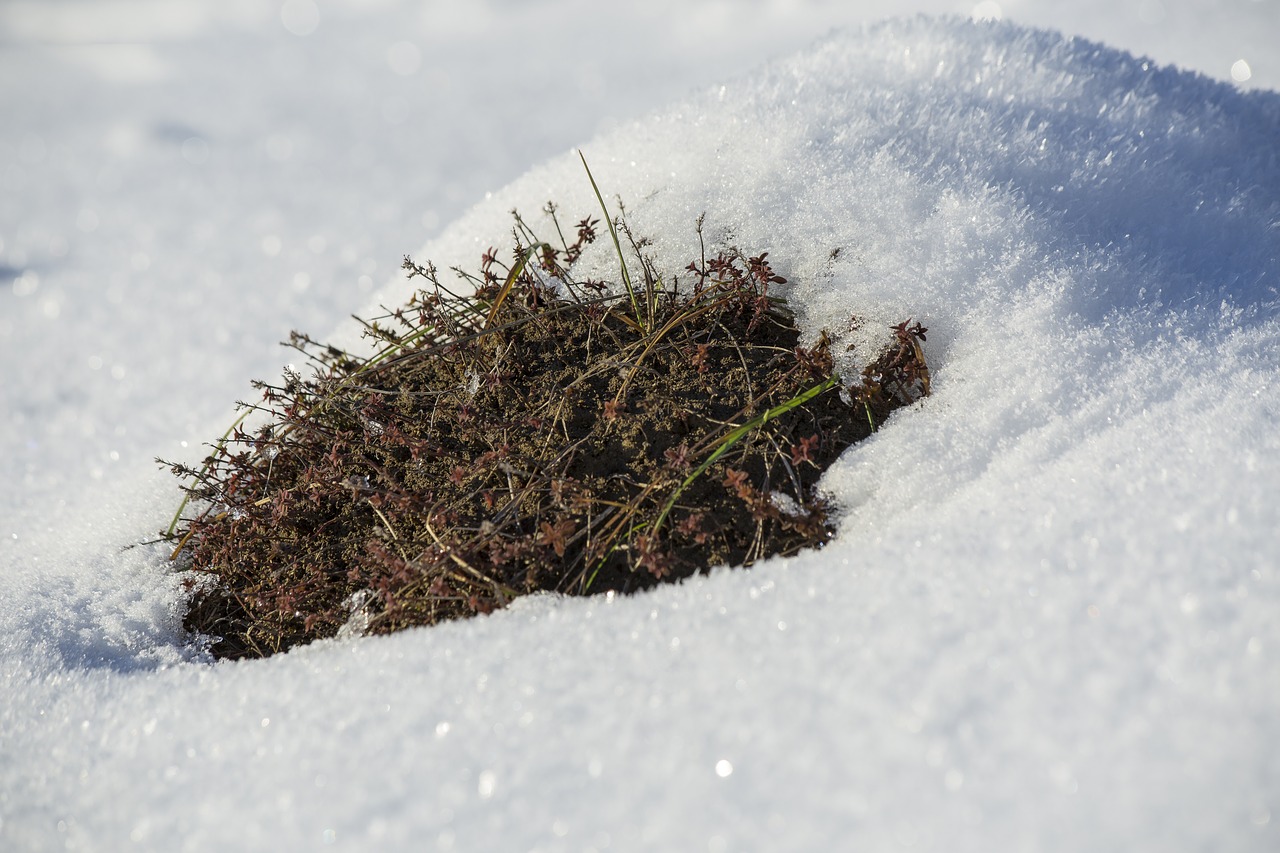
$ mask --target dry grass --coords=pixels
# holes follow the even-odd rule
[[[382,633],[490,611],[539,589],[574,594],[639,590],[725,564],[741,565],[823,544],[832,535],[817,477],[847,446],[869,434],[892,410],[928,392],[920,324],[896,326],[894,343],[852,384],[835,376],[827,334],[806,345],[772,286],[785,283],[762,256],[729,251],[691,261],[681,281],[663,282],[622,218],[609,223],[625,279],[624,294],[612,297],[603,283],[576,279],[572,268],[600,225],[585,218],[566,237],[549,204],[559,241],[555,246],[538,239],[517,215],[509,264],[490,249],[460,295],[447,290],[434,267],[404,262],[424,286],[409,304],[365,325],[379,346],[374,356],[358,357],[295,333],[290,343],[311,361],[310,375],[288,375],[280,385],[261,383],[263,425],[250,432],[238,424],[197,471],[177,464],[195,509],[171,528],[175,559],[192,572],[188,629],[214,638],[212,651],[226,658],[265,656],[340,631]]]

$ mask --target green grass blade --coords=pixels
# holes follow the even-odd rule
[[[579,154],[610,231],[611,236],[620,265],[622,279],[638,323],[643,329],[647,327],[642,316],[614,222],[608,211],[607,206],[597,185],[581,150]]]
[[[753,430],[759,428],[769,421],[807,402],[811,399],[835,386],[838,382],[838,377],[832,376],[818,384],[809,388],[792,398],[768,410],[749,421],[731,430],[718,440],[712,453],[682,483],[673,494],[654,523],[655,532],[660,527],[682,493],[713,464],[739,441]]]

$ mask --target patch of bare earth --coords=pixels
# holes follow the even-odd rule
[[[213,638],[212,652],[221,658],[260,657],[345,630],[379,634],[495,610],[521,595],[547,590],[570,594],[637,591],[723,565],[740,565],[821,545],[831,537],[827,505],[816,486],[820,473],[848,446],[866,436],[894,410],[929,391],[920,324],[895,326],[893,343],[851,384],[835,375],[827,334],[806,343],[770,287],[784,283],[763,255],[748,258],[732,250],[693,261],[679,284],[664,285],[636,242],[626,294],[609,296],[602,283],[574,279],[572,267],[599,224],[583,219],[572,242],[540,243],[518,219],[511,267],[486,253],[465,297],[445,290],[434,268],[405,263],[426,284],[407,306],[366,326],[380,344],[374,356],[358,357],[295,334],[291,343],[311,358],[311,376],[288,375],[280,386],[260,383],[262,425],[219,444],[200,471],[178,465],[196,509],[170,531],[193,592],[186,627]]]

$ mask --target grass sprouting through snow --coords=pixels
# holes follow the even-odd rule
[[[311,376],[288,372],[281,384],[258,383],[266,423],[250,433],[241,417],[198,470],[175,464],[196,510],[168,530],[192,593],[187,627],[211,638],[213,653],[223,657],[265,656],[345,629],[378,633],[491,611],[539,589],[574,594],[638,590],[725,564],[739,565],[820,545],[831,536],[827,502],[816,486],[822,470],[893,411],[928,392],[921,325],[899,324],[893,343],[850,382],[835,374],[828,333],[805,345],[783,300],[769,290],[785,284],[764,253],[750,257],[731,247],[692,262],[667,286],[622,217],[608,226],[620,263],[623,294],[572,273],[575,263],[597,234],[598,219],[584,218],[567,241],[553,205],[546,207],[561,246],[541,241],[517,214],[509,266],[490,248],[476,272],[458,272],[473,292],[458,294],[443,285],[434,266],[405,261],[406,270],[425,284],[407,305],[362,324],[379,346],[364,358],[294,333],[289,343],[311,361]],[[646,282],[641,306],[618,233],[622,230]]]

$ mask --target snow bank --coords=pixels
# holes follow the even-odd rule
[[[46,588],[50,575],[33,568],[1,615],[0,838],[17,849],[303,849],[607,849],[1268,850],[1277,847],[1280,611],[1274,556],[1280,543],[1280,293],[1280,95],[1235,89],[1086,42],[1002,25],[919,19],[835,35],[808,51],[585,144],[597,182],[622,197],[666,269],[679,269],[697,253],[693,222],[705,210],[710,240],[770,254],[809,330],[840,326],[854,312],[879,325],[911,316],[927,325],[935,394],[845,456],[826,481],[846,510],[838,539],[824,551],[621,600],[533,599],[492,617],[384,638],[322,644],[264,662],[212,666],[184,661],[176,595],[155,551],[111,552],[83,570],[110,569],[104,602]],[[529,217],[551,198],[571,217],[595,208],[575,153],[568,152],[485,200],[420,254],[446,268],[503,241],[512,206]],[[613,271],[603,248],[586,260]]]

